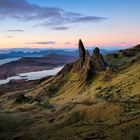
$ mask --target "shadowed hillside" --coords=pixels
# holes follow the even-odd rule
[[[0,96],[0,139],[13,140],[72,140],[70,139],[77,140],[139,140],[140,138],[139,131],[140,133],[140,59],[140,47],[139,45],[129,49],[123,50],[113,54],[108,54],[103,57],[98,47],[94,49],[91,55],[89,53],[85,48],[83,42],[79,39],[79,58],[74,62],[66,65],[56,76],[45,79],[35,87],[29,90],[23,90],[16,92],[9,92]]]

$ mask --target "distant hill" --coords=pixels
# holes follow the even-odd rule
[[[14,76],[21,73],[31,72],[45,70],[52,69],[59,66],[63,66],[64,65],[72,62],[76,60],[77,58],[77,57],[69,55],[53,54],[48,54],[47,56],[41,57],[24,57],[18,60],[14,61],[1,65],[0,66],[0,79],[4,79],[11,76]]]
[[[0,51],[1,52],[0,55],[0,59],[12,58],[23,57],[39,57],[46,56],[50,54],[65,55],[78,56],[78,50],[76,49],[8,49],[10,50]],[[101,53],[104,54],[111,53],[115,51],[113,50],[109,50],[101,49]],[[89,48],[89,52],[92,53],[92,49]]]

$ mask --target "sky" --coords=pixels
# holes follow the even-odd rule
[[[26,48],[30,47],[35,48],[70,48],[77,47],[77,43],[80,38],[82,39],[86,47],[97,46],[103,48],[121,48],[133,46],[140,43],[140,37],[139,39],[140,31],[139,27],[140,23],[140,15],[139,17],[140,9],[140,0],[0,0],[0,48]]]

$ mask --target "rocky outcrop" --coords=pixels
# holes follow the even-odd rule
[[[73,70],[76,71],[81,71],[82,68],[84,64],[86,55],[86,51],[82,41],[80,38],[78,45],[79,49],[79,59],[74,63]]]
[[[90,52],[86,51],[85,60],[82,68],[80,73],[81,75],[81,79],[84,80],[89,80],[95,73],[95,69],[93,63],[91,62],[91,58],[89,53]]]
[[[140,52],[140,44],[137,45],[133,47],[128,49],[121,50],[118,52],[122,53],[123,56],[127,57],[131,57],[136,56],[136,54]]]
[[[16,99],[16,103],[25,103],[30,101],[31,100],[28,96],[27,98],[24,94],[21,94],[17,95]]]
[[[93,52],[91,60],[94,65],[96,70],[99,71],[105,70],[107,65],[103,58],[102,54],[100,54],[100,52],[99,48],[96,47]]]
[[[83,44],[82,40],[80,39],[78,44],[79,50],[79,58],[84,61],[85,59],[86,51]]]
[[[80,39],[78,44],[79,50],[79,57],[77,61],[73,63],[66,65],[58,74],[58,75],[63,77],[64,76],[68,73],[72,72],[73,73],[78,73],[79,75],[79,80],[82,81],[86,81],[92,78],[96,73],[96,72],[101,71],[107,70],[106,69],[107,63],[105,62],[103,57],[100,53],[100,52],[99,48],[95,48],[95,50],[93,52],[92,56],[90,56],[89,52],[85,50],[85,48],[81,39]]]
[[[87,56],[86,55],[86,51],[83,44],[82,40],[80,39],[78,44],[79,48],[79,60],[78,64],[79,66],[79,70],[82,68],[86,60]]]
[[[112,68],[108,67],[106,67],[106,71],[105,72],[102,80],[105,81],[110,81],[113,75],[113,71]]]
[[[135,46],[134,47],[135,50],[140,52],[140,44],[139,44]]]
[[[69,65],[66,65],[60,73],[69,73],[70,71],[74,72],[79,73],[79,80],[86,81],[84,80],[88,80],[94,76],[97,71],[100,71],[105,70],[107,65],[103,58],[103,57],[100,53],[99,48],[95,48],[95,50],[93,52],[92,56],[90,56],[89,52],[85,50],[85,48],[81,39],[80,39],[78,44],[79,50],[79,58],[76,62]]]

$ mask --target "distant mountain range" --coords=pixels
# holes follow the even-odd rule
[[[76,49],[30,49],[26,48],[24,49],[20,48],[22,49],[14,49],[0,50],[0,59],[12,58],[23,57],[41,57],[46,56],[51,54],[64,55],[78,56],[78,50]],[[101,53],[104,54],[112,53],[116,51],[117,50],[111,50],[101,49]],[[92,53],[92,49],[90,47],[89,49],[89,53]],[[72,53],[69,53],[70,52]]]

